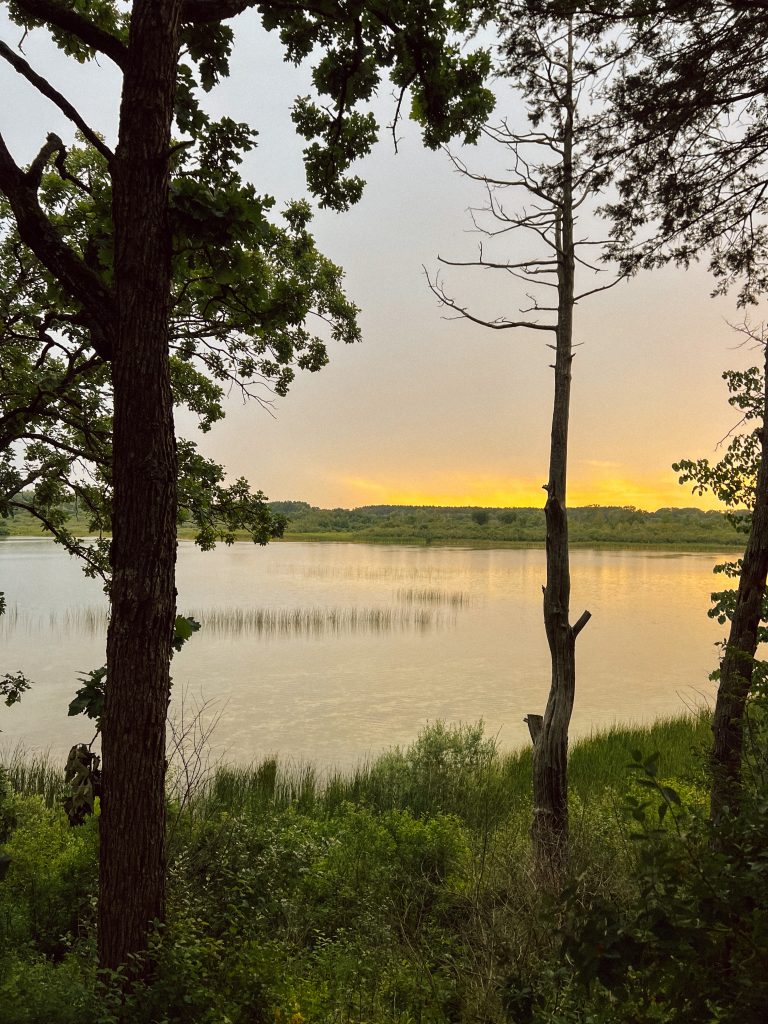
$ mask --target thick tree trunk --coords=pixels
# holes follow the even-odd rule
[[[172,400],[168,364],[168,325],[171,265],[168,214],[169,147],[178,49],[180,0],[135,0],[133,8],[121,106],[119,139],[113,175],[113,214],[115,237],[115,283],[118,323],[113,362],[114,406],[113,477],[114,481],[111,616],[107,647],[108,687],[102,728],[103,778],[100,861],[99,948],[101,966],[113,969],[145,949],[152,921],[163,918],[165,906],[165,726],[169,693],[169,666],[175,607],[176,503],[177,482]]]
[[[764,405],[760,463],[750,530],[744,556],[736,602],[728,639],[720,666],[720,679],[713,722],[711,816],[716,820],[726,813],[736,813],[740,807],[742,767],[746,705],[752,682],[754,659],[768,573],[768,450],[765,433],[768,422],[768,347],[766,347],[764,374]]]
[[[572,42],[569,34],[569,55],[564,106],[562,205],[556,218],[556,240],[558,263],[558,318],[556,338],[555,381],[547,500],[545,504],[547,581],[544,590],[544,621],[551,659],[551,687],[546,709],[533,749],[533,780],[534,814],[532,831],[536,864],[543,877],[557,875],[567,851],[568,828],[567,775],[568,732],[575,695],[575,639],[589,617],[586,612],[573,628],[569,621],[570,584],[568,534],[566,503],[567,461],[572,352],[572,334],[575,268],[573,226],[573,117]]]

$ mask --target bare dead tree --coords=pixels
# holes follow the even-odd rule
[[[528,305],[520,307],[519,316],[490,318],[473,313],[449,294],[440,276],[426,275],[432,292],[453,315],[494,330],[533,330],[554,336],[548,347],[554,351],[554,394],[546,504],[546,584],[543,588],[544,621],[551,661],[551,686],[544,715],[527,716],[533,742],[534,852],[541,878],[557,878],[568,849],[567,763],[568,733],[575,695],[575,641],[591,616],[587,610],[571,625],[568,526],[566,501],[569,415],[574,341],[574,309],[583,298],[614,286],[622,278],[613,276],[608,283],[595,282],[578,292],[577,271],[596,277],[607,271],[583,254],[585,246],[603,246],[603,242],[576,238],[577,211],[600,191],[605,171],[587,158],[579,140],[588,123],[589,93],[599,81],[601,67],[595,60],[595,40],[578,40],[573,18],[555,21],[526,16],[526,4],[514,5],[515,33],[502,43],[502,72],[521,92],[527,104],[529,125],[519,131],[506,120],[485,129],[486,137],[506,148],[510,161],[505,175],[497,177],[474,173],[456,156],[451,157],[457,171],[484,186],[486,205],[471,211],[474,227],[484,238],[474,260],[438,260],[445,266],[501,271],[526,286]],[[531,242],[530,255],[507,259],[493,256],[511,234],[516,240],[523,232]],[[505,203],[510,194],[515,203]]]

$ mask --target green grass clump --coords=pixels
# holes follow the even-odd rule
[[[41,797],[46,807],[51,808],[61,803],[65,795],[65,786],[62,766],[55,762],[46,754],[28,753],[23,746],[18,746],[9,752],[0,752],[0,763],[6,783],[17,793],[24,796]]]
[[[711,745],[711,714],[707,709],[690,716],[662,718],[649,725],[627,726],[616,726],[597,732],[590,737],[576,741],[572,746],[569,757],[569,786],[583,799],[588,799],[592,792],[608,787],[619,789],[626,783],[629,754],[633,750],[661,752],[664,773],[673,778],[706,784],[703,774],[704,755]]]

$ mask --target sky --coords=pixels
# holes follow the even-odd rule
[[[483,205],[483,191],[455,171],[446,153],[426,151],[413,124],[403,123],[397,154],[385,129],[374,152],[354,169],[368,181],[362,201],[346,214],[318,211],[313,228],[320,250],[345,269],[345,291],[361,309],[362,344],[330,346],[330,364],[317,374],[299,374],[287,398],[276,398],[270,412],[233,394],[227,401],[227,418],[207,435],[196,434],[191,417],[179,416],[179,431],[195,438],[204,452],[276,500],[302,500],[323,507],[399,504],[542,506],[547,475],[553,380],[548,334],[530,331],[492,331],[447,315],[428,288],[423,269],[436,273],[439,255],[452,260],[473,259],[479,241],[467,209]],[[672,268],[643,274],[576,306],[570,437],[568,504],[632,505],[651,510],[664,506],[717,507],[680,486],[670,464],[683,457],[718,458],[718,444],[739,418],[729,406],[722,371],[760,363],[760,357],[729,325],[744,321],[734,297],[711,298],[712,281],[703,265],[685,272]],[[263,32],[251,11],[232,22],[237,36],[231,76],[208,97],[209,110],[248,122],[259,131],[259,145],[244,163],[244,175],[278,203],[306,195],[301,150],[289,117],[293,98],[309,91],[309,70],[284,64],[278,39]],[[80,68],[62,57],[40,29],[23,40],[25,58],[76,103],[88,122],[114,143],[120,82],[107,59]],[[30,162],[50,130],[72,139],[72,125],[6,65],[0,66],[0,130],[18,163]],[[484,318],[515,315],[522,299],[505,275],[475,269],[453,270],[444,277],[451,295]],[[501,149],[490,145],[453,149],[472,170],[503,169]],[[497,118],[520,119],[521,103],[502,82],[497,84]],[[395,103],[385,82],[374,103],[382,125],[389,124]],[[0,15],[0,38],[12,47],[21,43],[22,32]],[[507,236],[498,254],[512,260],[525,252],[523,239]],[[753,324],[761,322],[761,306],[750,313]],[[589,221],[590,232],[606,229]]]

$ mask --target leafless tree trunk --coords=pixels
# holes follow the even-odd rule
[[[541,728],[533,749],[533,785],[534,811],[532,831],[535,857],[540,869],[549,872],[557,868],[565,855],[568,835],[567,768],[568,731],[575,697],[575,639],[590,616],[585,612],[574,627],[569,624],[570,578],[566,495],[571,376],[573,353],[573,317],[575,266],[573,220],[573,141],[574,121],[572,36],[569,31],[565,89],[562,102],[564,111],[561,206],[556,212],[557,280],[558,305],[554,371],[555,377],[547,499],[545,504],[547,581],[544,590],[544,619],[551,660],[551,687]]]
[[[546,504],[546,585],[544,589],[544,619],[551,660],[551,687],[544,715],[530,714],[527,719],[533,742],[533,850],[542,879],[557,878],[568,847],[567,769],[568,733],[575,697],[575,642],[591,615],[585,611],[574,625],[570,624],[570,580],[566,492],[574,307],[579,300],[617,284],[617,280],[576,294],[576,261],[598,275],[602,268],[579,256],[574,235],[575,212],[594,192],[594,165],[577,146],[577,97],[595,75],[588,37],[579,58],[575,57],[573,19],[541,19],[525,5],[509,8],[518,17],[508,44],[508,73],[528,101],[532,120],[527,130],[515,131],[504,120],[499,128],[486,128],[486,135],[509,148],[513,161],[505,179],[472,174],[454,157],[456,169],[486,185],[489,205],[483,210],[502,226],[486,231],[475,217],[475,226],[492,240],[513,228],[530,232],[537,250],[530,258],[495,259],[481,248],[478,260],[458,262],[440,259],[446,265],[491,268],[556,295],[556,305],[542,304],[529,294],[530,306],[521,310],[525,318],[487,320],[474,315],[450,298],[437,278],[429,284],[443,305],[473,322],[497,330],[524,328],[554,334],[555,380]],[[496,194],[507,187],[526,199],[521,213],[510,213]],[[556,317],[554,323],[537,319],[543,313]]]

